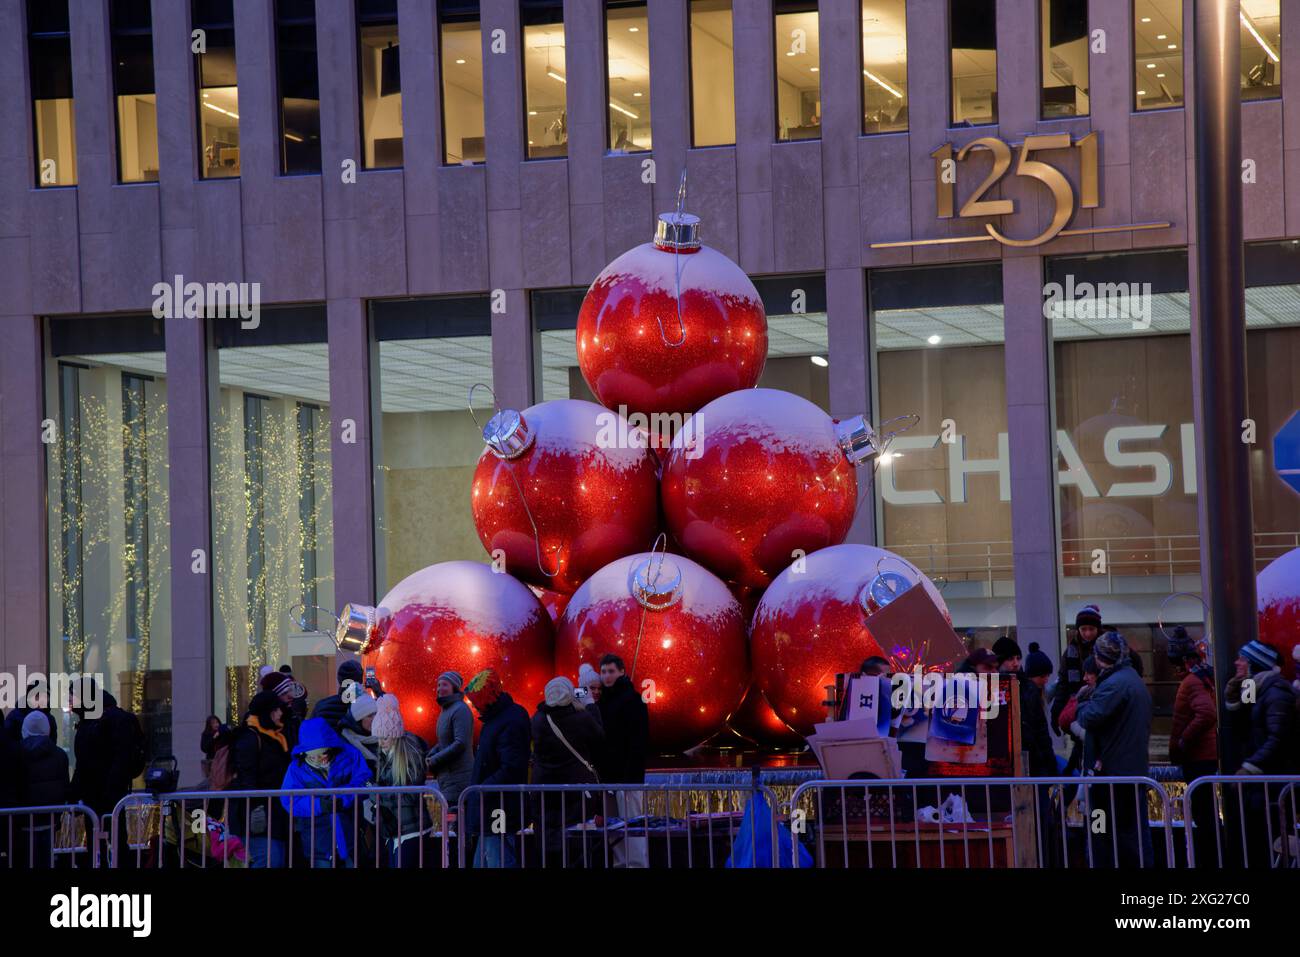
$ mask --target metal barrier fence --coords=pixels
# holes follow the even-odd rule
[[[797,787],[789,806],[789,826],[795,840],[789,852],[791,864],[798,860],[802,846],[817,867],[972,868],[999,867],[1134,867],[1175,866],[1171,803],[1163,786],[1149,777],[1115,777],[864,779],[807,782]],[[1153,830],[1162,838],[1157,849]]]
[[[461,837],[457,844],[460,867],[572,867],[595,868],[674,867],[781,867],[777,821],[781,805],[767,786],[708,784],[558,784],[546,785],[471,786],[461,793],[457,815]]]
[[[1183,796],[1183,816],[1186,828],[1186,853],[1189,867],[1246,867],[1263,865],[1275,868],[1300,868],[1300,793],[1300,775],[1236,775],[1202,777],[1190,782]]]
[[[127,795],[114,808],[109,825],[110,867],[208,868],[210,859],[222,867],[448,867],[450,826],[447,802],[435,785],[313,789],[182,791],[157,796],[140,791]]]
[[[72,804],[0,809],[0,869],[46,869],[88,867],[100,867],[99,842],[99,819],[95,812],[84,804]]]

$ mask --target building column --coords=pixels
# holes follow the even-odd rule
[[[869,329],[869,305],[867,299],[866,274],[860,267],[826,269],[826,282],[830,412],[833,417],[843,419],[863,414],[870,423],[876,424],[872,403],[871,355],[872,345]],[[876,544],[876,511],[874,477],[877,461],[872,458],[857,468],[859,505],[846,542]]]

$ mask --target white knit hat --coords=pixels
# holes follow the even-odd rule
[[[349,712],[353,720],[359,723],[367,717],[377,714],[378,706],[375,698],[368,694],[359,694],[349,707]]]
[[[578,687],[585,688],[589,688],[602,683],[599,673],[588,663],[585,662],[580,665],[578,683]]]
[[[392,694],[384,694],[376,702],[376,709],[370,732],[377,738],[382,740],[400,738],[404,732],[404,726],[397,697]]]
[[[552,707],[562,707],[566,705],[572,705],[574,700],[573,695],[574,687],[572,682],[567,677],[562,676],[554,678],[547,682],[544,689],[544,699],[547,706]]]

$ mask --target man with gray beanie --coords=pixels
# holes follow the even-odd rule
[[[448,670],[439,675],[436,682],[436,700],[441,710],[436,725],[437,743],[426,755],[426,764],[450,807],[454,807],[465,787],[469,786],[474,766],[473,715],[463,695],[464,679],[458,672]]]
[[[1145,683],[1133,667],[1128,646],[1118,632],[1110,631],[1097,638],[1091,651],[1100,669],[1096,685],[1079,690],[1076,722],[1087,735],[1086,753],[1094,765],[1083,769],[1084,773],[1108,776],[1145,776],[1150,772],[1149,739],[1153,704]],[[1118,860],[1109,862],[1124,867],[1154,865],[1144,788],[1132,785],[1115,785],[1112,809],[1111,787],[1092,787],[1089,794],[1092,809],[1105,811],[1107,825],[1115,829],[1114,844],[1118,850]],[[1113,848],[1111,835],[1105,833],[1094,838],[1089,832],[1094,859],[1105,867]]]

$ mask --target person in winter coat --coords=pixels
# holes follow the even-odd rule
[[[265,691],[253,696],[243,723],[232,736],[231,755],[234,777],[231,787],[235,790],[272,790],[280,788],[290,763],[289,744],[284,732],[284,704],[277,695]],[[230,799],[228,818],[231,832],[240,837],[248,851],[250,868],[277,868],[285,866],[292,837],[289,815],[277,799]]]
[[[1017,676],[1021,700],[1021,722],[1022,748],[1029,753],[1029,775],[1034,776],[1057,776],[1058,768],[1045,708],[1044,689],[1052,673],[1053,668],[1051,660],[1041,651],[1038,642],[1031,642],[1021,670]]]
[[[434,850],[427,839],[436,823],[425,807],[423,795],[410,793],[380,796],[377,807],[370,801],[369,818],[375,821],[377,839],[382,843],[385,866],[403,868],[419,868],[422,860],[433,861]],[[393,694],[384,694],[378,699],[372,727],[376,742],[378,774],[375,781],[382,787],[410,787],[424,785],[426,779],[425,756],[427,745],[418,735],[405,730],[398,699]]]
[[[29,681],[25,696],[21,703],[6,714],[3,728],[4,732],[15,745],[20,744],[22,740],[21,729],[26,716],[34,710],[43,712],[49,721],[51,739],[57,743],[57,721],[48,706],[48,694],[42,679],[34,678]]]
[[[338,666],[336,674],[339,688],[339,693],[320,699],[315,705],[310,716],[323,718],[337,731],[340,724],[347,715],[350,705],[363,691],[364,672],[361,663],[354,659],[346,659]],[[349,685],[356,685],[349,692]]]
[[[261,668],[259,682],[260,691],[268,691],[278,696],[283,706],[282,727],[291,748],[296,744],[299,729],[304,720],[302,714],[305,708],[306,694],[305,688],[293,678],[292,674],[274,670],[268,665]]]
[[[42,711],[30,710],[21,727],[20,764],[17,807],[59,806],[66,803],[70,787],[68,758],[66,753],[56,745],[50,736],[50,721]],[[18,840],[14,864],[18,867],[49,868],[54,866],[52,848],[53,832],[58,816],[35,814],[29,817],[19,817]]]
[[[1092,648],[1100,671],[1095,688],[1079,691],[1076,722],[1086,735],[1085,754],[1092,764],[1083,771],[1108,776],[1145,776],[1150,772],[1149,739],[1152,710],[1151,695],[1132,665],[1127,644],[1117,632],[1108,632],[1097,639]],[[1145,790],[1135,785],[1115,785],[1113,809],[1110,786],[1090,788],[1089,796],[1092,809],[1102,809],[1115,832],[1113,840],[1093,839],[1088,832],[1095,860],[1109,861],[1113,844],[1118,846],[1118,866],[1154,866]]]
[[[649,739],[649,722],[647,705],[626,674],[623,658],[608,652],[601,659],[600,668],[603,690],[598,704],[605,733],[605,744],[598,770],[602,783],[644,783]],[[649,862],[646,836],[632,837],[633,829],[629,828],[620,835],[622,839],[613,848],[615,866],[647,867]],[[612,812],[625,822],[644,816],[644,792],[632,790],[615,791]]]
[[[1201,649],[1190,637],[1184,627],[1178,625],[1169,637],[1167,652],[1169,661],[1180,682],[1174,703],[1170,733],[1169,755],[1171,763],[1181,765],[1183,780],[1189,784],[1200,777],[1218,774],[1217,712],[1213,669],[1206,663]],[[1206,864],[1213,860],[1217,849],[1214,830],[1218,825],[1214,807],[1212,789],[1203,786],[1192,791],[1192,823],[1197,863]]]
[[[531,733],[528,712],[503,690],[494,670],[488,669],[474,676],[466,687],[466,696],[478,712],[482,725],[470,783],[487,788],[468,802],[461,832],[463,840],[475,840],[474,867],[516,867],[516,837],[523,824],[522,795],[493,793],[493,786],[526,784]],[[504,811],[503,817],[493,813],[499,809]]]
[[[346,742],[321,717],[305,720],[299,730],[299,740],[292,750],[292,758],[282,783],[282,789],[332,789],[365,787],[370,781],[370,773],[361,752]],[[293,815],[295,832],[305,855],[310,859],[312,867],[334,867],[336,859],[345,867],[354,866],[356,846],[355,840],[360,814],[355,795],[316,797],[308,795],[287,795],[280,798],[283,807]]]
[[[74,740],[75,768],[71,784],[71,800],[85,804],[101,816],[109,815],[117,803],[131,791],[134,779],[144,771],[143,734],[135,715],[119,707],[113,695],[106,691],[100,691],[92,678],[83,678],[81,686],[73,689],[71,709],[78,719]],[[100,702],[99,717],[92,717],[96,701]]]
[[[436,684],[436,700],[441,710],[436,724],[437,744],[426,756],[426,765],[450,808],[454,809],[464,788],[470,784],[475,762],[473,735],[473,715],[464,699],[462,675],[454,671],[447,671],[439,675]]]
[[[377,700],[366,693],[362,693],[351,702],[347,713],[335,729],[344,740],[360,752],[365,760],[373,781],[377,772],[378,752],[377,739],[372,730],[372,723],[378,708]]]
[[[588,705],[575,698],[573,683],[563,676],[552,679],[545,687],[545,697],[532,718],[533,764],[532,782],[536,784],[595,784],[599,782],[595,764],[604,743],[604,733],[595,705]],[[592,792],[540,793],[534,807],[534,821],[544,822],[544,865],[548,862],[553,866],[567,860],[564,844],[565,828],[588,820],[603,809]]]
[[[1084,686],[1083,663],[1092,656],[1094,643],[1101,633],[1102,621],[1100,609],[1094,603],[1083,607],[1076,615],[1075,632],[1062,652],[1056,685],[1053,693],[1050,715],[1052,728],[1069,727],[1069,722],[1061,726],[1060,713],[1069,702]],[[1082,743],[1076,741],[1068,760],[1067,768],[1077,768],[1082,764]]]
[[[206,720],[200,743],[201,750],[207,760],[211,761],[220,747],[229,745],[231,734],[229,727],[223,723],[217,715],[209,715]]]

